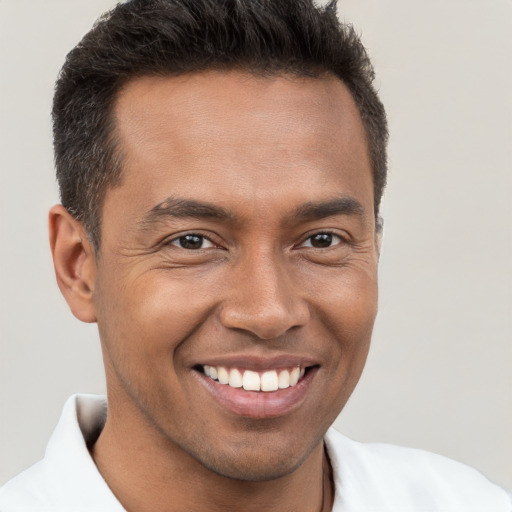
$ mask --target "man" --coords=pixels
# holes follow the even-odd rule
[[[108,403],[100,397],[74,396],[68,402],[44,460],[6,485],[0,493],[0,510],[112,510],[157,511],[248,510],[345,511],[360,510],[512,510],[508,494],[471,469],[431,454],[385,446],[362,446],[328,430],[354,389],[365,363],[377,306],[377,267],[380,238],[379,206],[385,182],[387,131],[384,110],[372,86],[373,70],[360,43],[350,28],[338,25],[334,5],[319,10],[309,1],[131,0],[104,17],[69,55],[58,81],[53,109],[56,163],[63,204],[50,211],[50,237],[58,284],[74,315],[84,322],[98,322],[107,379]]]

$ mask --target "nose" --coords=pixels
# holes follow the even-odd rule
[[[228,285],[229,292],[221,307],[220,316],[221,322],[226,328],[243,330],[252,334],[263,340],[268,340],[277,338],[293,328],[304,326],[310,318],[309,306],[300,293],[300,287],[292,278],[284,265],[275,258],[268,256],[254,255],[249,260],[239,265],[231,277],[231,281]]]

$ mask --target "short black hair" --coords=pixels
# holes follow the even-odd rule
[[[220,70],[237,69],[266,76],[289,74],[305,77],[319,77],[330,73],[343,81],[350,91],[359,110],[366,133],[373,175],[375,214],[378,218],[379,207],[386,180],[387,121],[384,109],[373,86],[374,72],[366,51],[352,26],[343,24],[338,20],[335,0],[322,7],[315,5],[313,0],[131,0],[120,4],[102,16],[80,42],[68,55],[57,80],[52,113],[56,170],[62,204],[72,215],[83,223],[89,238],[97,250],[100,244],[101,212],[106,190],[119,183],[122,173],[122,158],[117,147],[113,117],[113,106],[120,90],[129,80],[146,75],[171,76],[213,69]]]

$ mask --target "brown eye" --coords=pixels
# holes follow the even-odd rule
[[[179,237],[171,241],[171,244],[184,249],[191,250],[195,250],[207,248],[214,247],[214,244],[204,236],[196,234],[188,234]]]
[[[328,248],[334,245],[336,245],[342,242],[342,238],[339,236],[332,233],[324,232],[313,234],[303,242],[302,247],[324,248]]]

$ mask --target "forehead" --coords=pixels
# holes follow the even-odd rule
[[[115,108],[116,129],[123,160],[123,181],[149,209],[171,195],[217,202],[257,200],[262,207],[270,198],[285,193],[297,196],[297,201],[324,199],[313,197],[316,190],[320,196],[339,181],[340,192],[362,195],[372,203],[371,173],[365,134],[358,110],[347,87],[336,77],[306,78],[283,76],[262,77],[236,71],[226,72],[210,71],[174,77],[142,77],[129,82],[120,93]]]

